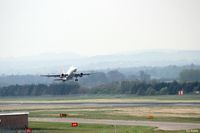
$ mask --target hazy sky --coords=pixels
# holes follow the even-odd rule
[[[200,0],[0,0],[0,57],[7,57],[24,56],[37,55],[43,53],[48,53],[73,52],[82,55],[91,55],[128,52],[137,50],[160,49],[173,49],[196,50],[200,50]]]

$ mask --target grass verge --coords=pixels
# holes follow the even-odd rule
[[[77,127],[71,127],[71,124],[69,123],[58,123],[40,122],[30,122],[29,127],[32,128],[33,132],[36,133],[115,133],[116,130],[116,133],[182,133],[186,131],[169,131],[155,130],[155,128],[142,126],[119,126],[109,125],[91,124],[79,124],[79,126]]]

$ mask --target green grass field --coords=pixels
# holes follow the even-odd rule
[[[119,102],[155,102],[200,102],[200,95],[193,95],[177,96],[173,95],[161,96],[145,96],[121,95],[112,95],[114,96],[106,95],[85,95],[79,96],[58,96],[54,97],[50,96],[40,97],[8,97],[4,98],[0,97],[0,103],[15,102],[20,104],[2,105],[0,107],[0,111],[4,112],[25,111],[30,112],[29,117],[57,117],[58,119],[60,113],[68,114],[67,118],[68,117],[73,118],[101,119],[105,119],[128,120],[137,120],[158,121],[181,122],[185,122],[200,123],[200,106],[152,106],[114,107],[91,106],[91,105],[84,106],[80,106],[79,104],[71,106],[51,104],[36,104],[24,105],[19,103],[27,103],[31,102],[38,103],[47,102],[51,103],[53,102],[57,103],[68,102],[74,103],[78,102],[82,103],[87,102],[114,102],[112,103]],[[71,127],[69,123],[58,123],[36,122],[30,122],[29,126],[33,129],[34,133],[114,133],[115,131],[114,126],[110,125],[84,124],[82,124],[78,127]],[[117,126],[116,129],[117,133],[180,133],[187,131],[166,131],[156,130],[152,127],[136,126]],[[147,116],[153,115],[153,119],[148,119]]]
[[[115,133],[116,130],[116,133],[183,133],[186,131],[168,131],[156,130],[155,128],[142,126],[118,126],[108,125],[90,124],[79,124],[79,126],[77,127],[71,127],[71,124],[69,123],[56,123],[38,122],[30,122],[30,123],[29,127],[32,128],[33,132],[38,133]]]

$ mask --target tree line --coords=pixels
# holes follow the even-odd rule
[[[148,68],[150,67],[139,68],[135,70],[134,68],[126,69],[121,69],[102,71],[98,71],[93,74],[84,77],[79,79],[79,82],[80,86],[89,87],[87,88],[92,87],[98,86],[102,84],[106,84],[111,83],[116,81],[135,80],[139,80],[148,82],[149,81],[155,79],[160,81],[161,82],[171,81],[175,80],[183,82],[186,81],[200,81],[200,67],[191,65],[190,67],[188,66],[186,67],[170,66],[162,68]],[[0,78],[0,87],[13,85],[18,84],[18,85],[33,84],[45,84],[49,85],[53,83],[54,78],[48,78],[42,77],[38,75],[1,75]],[[170,76],[168,75],[173,75],[174,73],[174,76]]]
[[[0,90],[0,96],[32,96],[53,95],[61,95],[80,94],[123,94],[144,95],[172,95],[176,94],[179,90],[183,89],[186,94],[192,93],[195,92],[200,91],[200,82],[179,82],[175,81],[171,82],[164,82],[152,81],[148,82],[142,81],[130,81],[126,80],[124,81],[117,81],[110,83],[104,84],[91,88],[82,87],[76,82],[71,82],[56,84],[52,84],[48,85],[44,84],[19,85],[12,85],[5,87],[1,87]]]
[[[96,74],[86,77],[80,79],[79,82],[75,82],[55,83],[51,84],[51,82],[45,83],[38,83],[25,85],[23,84],[19,84],[4,86],[0,86],[0,96],[29,96],[52,95],[59,95],[82,94],[123,94],[146,95],[171,95],[176,94],[179,90],[183,89],[185,93],[192,93],[200,91],[200,69],[184,69],[179,75],[179,80],[170,81],[152,80],[149,75],[144,72],[145,71],[141,71],[138,77],[134,76],[127,79],[123,74],[116,70],[110,71],[106,74],[102,72],[97,72]],[[12,76],[8,79],[12,81]]]

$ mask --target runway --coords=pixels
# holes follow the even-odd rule
[[[124,125],[141,126],[147,126],[156,127],[161,130],[185,130],[196,129],[200,129],[200,124],[196,123],[184,123],[166,122],[160,122],[148,121],[144,121],[126,120],[117,120],[99,119],[92,119],[74,118],[40,118],[33,117],[29,118],[29,121],[44,122],[63,122],[67,123],[76,122],[81,123],[94,124],[98,124],[115,125]]]
[[[200,102],[149,102],[64,102],[66,101],[59,102],[55,101],[53,102],[49,101],[45,102],[41,101],[37,102],[38,101],[28,102],[19,102],[21,101],[14,102],[8,101],[10,102],[0,102],[0,110],[1,108],[2,107],[7,108],[11,107],[12,109],[16,109],[16,108],[20,109],[24,108],[26,109],[38,107],[41,108],[47,108],[51,107],[56,108],[67,107],[71,108],[76,107],[84,107],[88,108],[93,107],[111,107],[109,108],[116,107],[147,107],[160,107],[164,106],[169,107],[173,106],[184,107],[195,106],[199,108],[200,106]],[[158,129],[165,130],[183,130],[196,129],[200,129],[200,124],[198,123],[188,123],[164,122],[146,121],[126,120],[119,120],[99,119],[94,119],[74,118],[40,118],[36,116],[34,117],[29,117],[29,121],[48,122],[76,122],[81,123],[98,124],[119,125],[125,125],[142,126],[146,126],[157,127]]]
[[[128,107],[145,106],[200,106],[200,102],[127,102],[129,103],[125,102],[51,102],[18,102],[0,102],[0,106],[33,106],[46,106],[50,105],[57,106],[82,106],[82,107],[86,106],[103,107]]]

